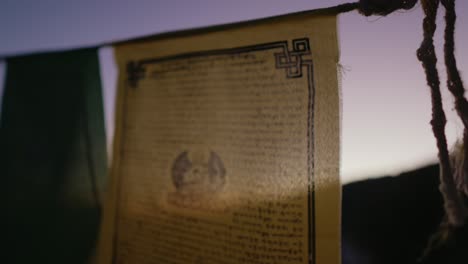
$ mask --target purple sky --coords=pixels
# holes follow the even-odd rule
[[[419,5],[414,10],[398,13],[382,18],[374,17],[366,18],[354,13],[341,15],[339,22],[341,53],[341,63],[344,68],[342,83],[343,104],[342,139],[342,174],[344,182],[386,174],[393,174],[435,161],[436,147],[429,125],[430,115],[430,96],[421,67],[414,54],[421,41],[422,33],[421,28],[422,14]],[[66,1],[62,0],[5,0],[0,2],[0,55],[76,47],[169,31],[238,21],[336,5],[347,1],[327,0],[239,0],[235,1],[219,0],[134,0],[130,1],[116,0],[99,1],[95,0]],[[460,16],[457,25],[457,57],[462,75],[467,81],[468,63],[468,15],[468,1],[458,0],[457,11]],[[108,129],[112,131],[112,103],[116,72],[112,62],[112,50],[108,48],[100,51],[105,91]],[[448,93],[443,93],[449,122],[447,130],[450,145],[462,132],[462,127],[452,109],[452,100]],[[444,25],[441,12],[436,40],[439,57],[442,63],[442,33]],[[440,63],[439,68],[443,81],[445,77],[445,67]],[[2,84],[4,65],[0,64],[0,84]]]

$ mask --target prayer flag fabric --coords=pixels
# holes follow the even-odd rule
[[[340,263],[339,92],[336,67],[339,59],[335,16],[316,11],[244,23],[164,35],[116,45],[115,49],[120,75],[111,191],[107,200],[97,263],[300,263]]]
[[[0,127],[0,177],[2,181],[2,191],[3,237],[5,242],[2,250],[7,256],[1,262],[8,263],[86,263],[94,247],[100,220],[100,194],[106,182],[107,162],[101,85],[97,49],[85,49],[76,51],[40,54],[10,58],[7,61],[6,83]]]

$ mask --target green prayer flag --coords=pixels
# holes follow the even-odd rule
[[[106,183],[107,160],[102,93],[97,49],[84,49],[78,51],[62,52],[16,57],[7,60],[7,69],[0,127],[0,177],[2,181],[2,210],[7,246],[3,249],[7,255],[5,263],[85,263],[93,250],[100,221],[100,195]]]

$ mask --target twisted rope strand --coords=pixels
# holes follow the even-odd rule
[[[440,184],[439,188],[442,194],[444,201],[444,207],[450,224],[454,226],[462,226],[466,218],[466,210],[461,199],[458,194],[453,177],[453,173],[451,168],[445,132],[446,121],[446,117],[443,109],[440,88],[440,81],[438,72],[436,67],[437,59],[435,52],[433,37],[436,29],[436,20],[437,12],[440,0],[421,0],[425,16],[423,24],[424,37],[420,47],[417,52],[418,59],[420,60],[425,71],[427,83],[430,88],[432,104],[432,117],[431,124],[434,135],[436,139],[439,152],[440,168]]]
[[[445,16],[446,25],[444,38],[445,40],[444,46],[445,62],[447,74],[447,86],[449,90],[455,98],[455,108],[464,126],[463,143],[461,149],[457,150],[459,155],[462,156],[453,160],[457,161],[454,165],[454,177],[458,190],[468,195],[468,185],[467,187],[468,179],[468,148],[464,146],[468,146],[468,102],[464,96],[465,90],[457,65],[457,62],[455,56],[455,43],[454,39],[456,18],[457,18],[455,8],[455,0],[442,0],[441,2],[446,11]]]

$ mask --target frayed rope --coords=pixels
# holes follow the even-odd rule
[[[423,22],[424,38],[417,52],[417,57],[422,63],[426,75],[427,83],[430,88],[432,103],[432,118],[431,123],[433,132],[436,139],[439,152],[440,168],[440,184],[439,188],[444,200],[444,207],[448,220],[449,224],[456,227],[464,225],[468,215],[468,211],[461,197],[455,182],[454,171],[450,160],[445,133],[446,119],[442,104],[439,75],[436,67],[437,59],[435,52],[433,37],[436,29],[436,18],[440,0],[421,0],[422,5],[425,15]],[[454,30],[454,20],[452,16],[451,21],[448,20],[445,38],[445,55],[447,67],[449,89],[456,98],[456,109],[463,121],[466,110],[466,101],[463,96],[464,92],[464,88],[454,83],[454,78],[459,77],[455,62],[453,38]],[[460,174],[460,168],[457,166],[457,173]],[[448,13],[454,12],[456,11],[447,9]],[[465,133],[467,133],[466,123],[464,120],[465,128]],[[460,167],[460,162],[455,163]],[[462,167],[466,166],[465,162]]]
[[[417,51],[417,56],[423,66],[426,76],[427,83],[430,88],[432,105],[432,115],[431,126],[436,139],[440,164],[440,184],[439,188],[444,200],[444,208],[446,212],[449,224],[456,227],[463,226],[468,216],[468,212],[461,195],[463,193],[468,196],[468,102],[464,96],[465,90],[456,63],[454,52],[454,37],[456,16],[455,7],[455,0],[420,0],[425,14],[423,22],[424,37],[420,47]],[[436,66],[437,62],[433,38],[436,28],[436,15],[441,2],[446,11],[445,17],[446,23],[445,34],[444,55],[447,72],[447,85],[455,100],[455,108],[464,125],[464,133],[462,147],[459,146],[454,156],[450,157],[445,132],[446,118],[442,103],[439,74]],[[362,0],[358,2],[342,4],[334,8],[338,13],[342,13],[357,10],[364,16],[378,15],[385,16],[398,10],[411,10],[416,4],[418,0]]]
[[[455,5],[455,0],[440,0],[446,11],[445,18],[446,23],[445,34],[444,55],[447,74],[447,86],[449,90],[455,98],[455,108],[464,126],[463,140],[457,143],[453,154],[452,165],[454,168],[454,178],[457,189],[465,195],[468,195],[468,148],[464,146],[468,146],[468,102],[464,96],[465,90],[458,68],[454,52],[455,50],[455,43],[454,38],[456,18]]]

